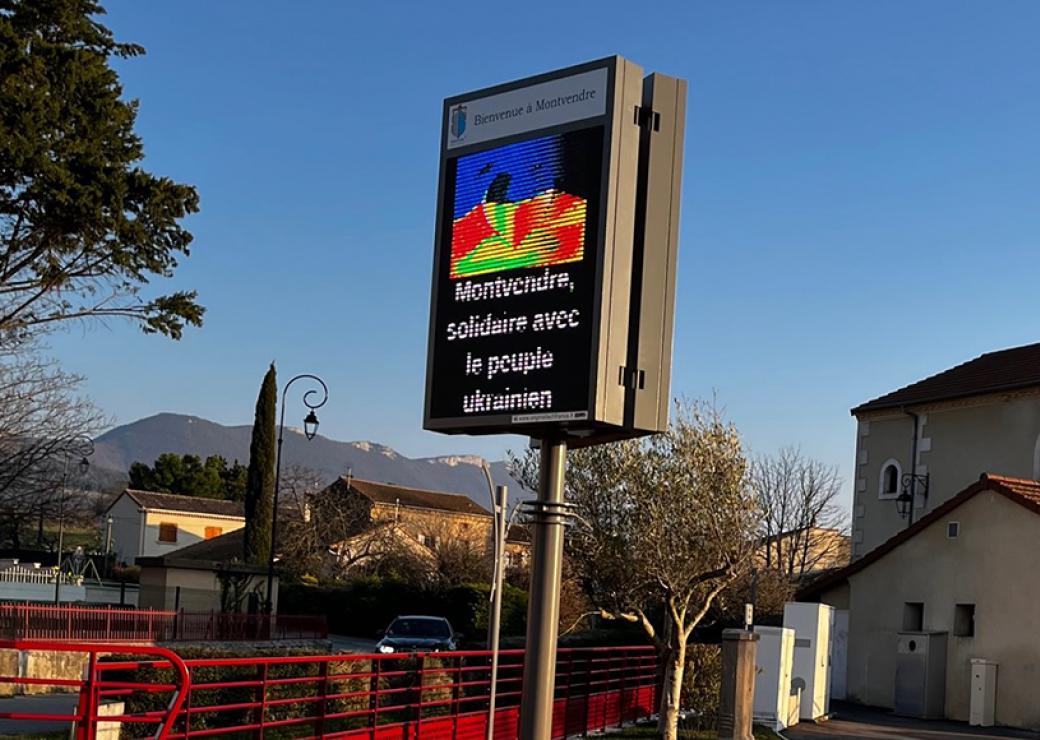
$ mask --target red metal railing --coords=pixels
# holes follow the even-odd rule
[[[347,655],[183,660],[161,648],[124,648],[114,645],[64,645],[0,641],[0,649],[83,651],[89,659],[83,680],[0,677],[2,683],[78,688],[80,693],[76,711],[65,715],[38,715],[0,712],[0,719],[77,721],[77,740],[94,740],[99,723],[115,723],[136,728],[122,737],[185,738],[333,738],[349,740],[479,740],[486,735],[490,652],[475,652],[375,655]],[[656,659],[652,648],[563,649],[559,653],[552,732],[554,739],[601,730],[652,715],[656,701]],[[501,652],[494,737],[511,740],[518,735],[523,651]],[[124,655],[98,657],[105,653],[121,651]]]
[[[216,613],[197,613],[177,611],[138,610],[0,603],[0,638],[118,642],[228,641],[249,640],[323,639],[329,635],[325,615],[311,616]]]

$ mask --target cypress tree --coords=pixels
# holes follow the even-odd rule
[[[263,380],[257,402],[251,440],[245,499],[244,561],[248,563],[267,564],[270,554],[276,455],[276,410],[277,388],[275,367],[272,363]]]

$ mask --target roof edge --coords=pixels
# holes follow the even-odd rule
[[[1021,496],[1007,485],[1011,482],[1039,485],[1037,481],[990,473],[982,473],[978,480],[924,516],[912,525],[898,533],[850,564],[809,584],[795,592],[796,600],[817,597],[823,592],[839,585],[853,575],[868,567],[982,491],[993,491],[1040,516],[1040,504]]]

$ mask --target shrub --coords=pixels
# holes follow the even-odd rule
[[[331,633],[370,638],[401,614],[425,614],[444,617],[472,643],[483,643],[488,624],[489,606],[489,587],[486,583],[426,588],[396,580],[367,578],[357,580],[344,587],[321,587],[301,583],[284,585],[280,589],[280,598],[284,604],[291,604],[298,613],[327,614]],[[506,584],[503,590],[502,635],[522,635],[525,629],[526,613],[526,593]]]

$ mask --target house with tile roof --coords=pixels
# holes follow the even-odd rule
[[[137,558],[161,556],[200,542],[243,528],[245,524],[243,505],[238,502],[127,489],[114,500],[105,514],[112,518],[112,548],[118,562],[133,564]]]
[[[465,540],[481,551],[491,546],[492,530],[492,513],[463,494],[412,488],[343,476],[317,495],[336,496],[351,502],[361,510],[356,518],[361,524],[358,538],[335,545],[346,551],[355,549],[360,541],[365,546],[372,544],[361,532],[392,524],[395,533],[394,546],[402,546],[401,537],[418,547],[419,554],[424,549],[432,552],[446,540]],[[506,547],[508,562],[517,567],[525,567],[529,558],[530,544],[522,527],[513,527],[510,531]]]
[[[888,539],[955,496],[966,484],[988,470],[1026,479],[1040,478],[1040,343],[990,352],[852,408],[857,425],[852,532],[852,558],[863,557]]]
[[[861,704],[898,710],[907,692],[920,688],[921,673],[907,653],[928,639],[930,651],[940,646],[945,657],[931,684],[941,691],[943,718],[967,721],[970,717],[974,661],[983,660],[996,665],[994,720],[998,725],[1040,730],[1040,690],[1036,684],[1040,668],[1040,605],[1032,579],[1040,570],[1040,481],[994,474],[985,474],[841,570],[833,572],[804,587],[796,597],[801,601],[821,601],[848,615],[844,654],[832,654],[832,667],[843,698]]]

